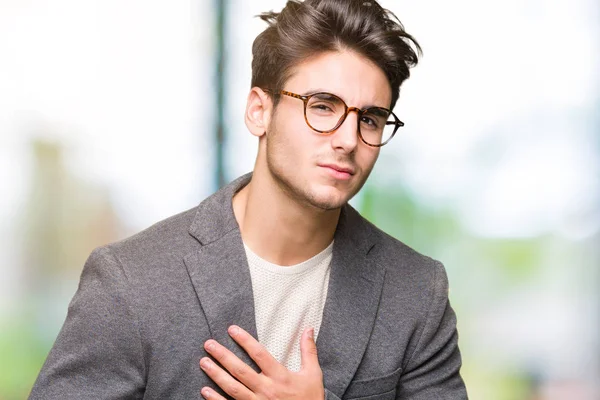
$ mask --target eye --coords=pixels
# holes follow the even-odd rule
[[[361,123],[365,124],[370,128],[376,128],[378,127],[378,123],[377,122],[375,119],[368,116],[362,116],[361,119]]]
[[[324,104],[317,104],[312,106],[314,107],[312,108],[316,108],[322,110],[330,110],[332,109],[328,106]]]
[[[329,104],[323,103],[312,103],[314,104],[310,104],[310,109],[313,110],[324,113],[335,112],[335,107]]]

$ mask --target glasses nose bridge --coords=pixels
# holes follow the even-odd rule
[[[354,111],[356,112],[358,117],[360,117],[360,116],[363,111],[363,110],[357,107],[354,107],[346,106],[346,110],[340,121],[339,120],[338,127],[339,127],[343,124],[350,113]]]
[[[357,115],[360,115],[363,111],[363,110],[357,107],[347,107],[346,114],[346,116],[350,114],[350,112],[354,112],[353,111],[357,112]]]

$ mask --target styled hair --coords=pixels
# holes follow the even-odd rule
[[[268,23],[268,27],[255,38],[252,48],[252,85],[278,93],[291,75],[293,67],[305,60],[321,53],[348,49],[354,51],[370,60],[384,72],[391,86],[392,98],[390,109],[394,107],[398,99],[400,86],[410,75],[409,69],[417,64],[421,49],[416,40],[406,32],[398,18],[391,12],[381,7],[376,1],[356,0],[289,0],[281,12],[269,11],[257,16]],[[274,103],[276,104],[280,96],[274,96]]]

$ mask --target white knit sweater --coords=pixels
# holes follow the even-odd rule
[[[303,330],[310,327],[315,329],[315,341],[321,324],[323,310],[327,294],[333,246],[333,241],[327,248],[307,261],[291,266],[280,266],[262,259],[245,246],[246,253],[249,264],[254,298],[255,314],[258,339],[278,361],[292,371],[298,371],[301,365],[300,348],[300,340]]]

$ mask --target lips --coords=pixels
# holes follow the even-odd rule
[[[319,166],[332,169],[338,172],[346,173],[351,175],[355,175],[355,171],[353,168],[340,165],[336,164],[319,164]]]

